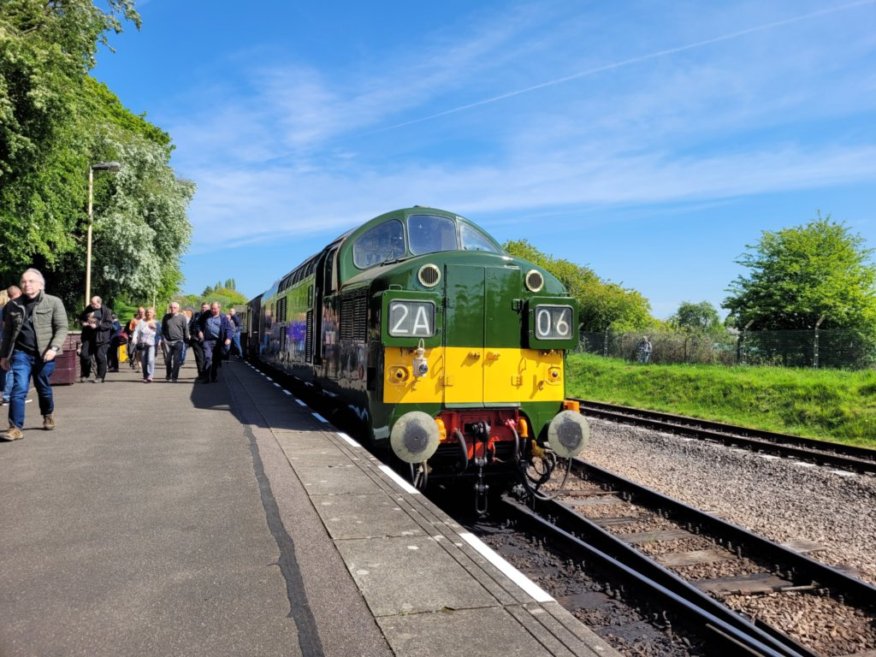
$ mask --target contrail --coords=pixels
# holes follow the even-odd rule
[[[513,91],[474,102],[408,121],[373,130],[365,134],[372,134],[420,123],[493,103],[578,79],[663,57],[734,39],[754,33],[765,31],[866,5],[874,4],[875,0],[858,0],[858,1],[824,9],[790,18],[772,22],[681,46],[662,50],[572,74]]]

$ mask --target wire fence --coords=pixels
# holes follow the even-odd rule
[[[696,363],[732,365],[768,365],[772,366],[850,369],[856,370],[876,367],[876,340],[874,336],[851,330],[814,330],[804,330],[724,332],[712,335],[668,332],[635,333],[629,332],[581,332],[578,351],[646,363]]]

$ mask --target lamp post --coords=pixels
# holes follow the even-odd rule
[[[86,272],[85,295],[85,307],[89,305],[91,297],[91,272],[92,250],[93,210],[93,179],[94,171],[107,171],[116,172],[120,170],[121,166],[119,162],[110,161],[108,162],[100,162],[90,165],[88,177],[88,215],[87,238]]]

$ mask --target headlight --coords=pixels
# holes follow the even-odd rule
[[[533,269],[528,272],[525,276],[525,284],[528,290],[534,293],[540,292],[544,285],[544,278],[540,272]]]
[[[389,335],[393,337],[416,337],[421,338],[430,337],[435,334],[435,307],[433,303],[429,302],[402,300],[394,300],[389,303],[388,329]]]
[[[572,310],[571,306],[551,305],[536,305],[534,315],[536,338],[543,340],[565,340],[570,338],[572,334]]]

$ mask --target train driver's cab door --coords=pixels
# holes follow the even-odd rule
[[[315,287],[313,297],[313,305],[308,314],[308,327],[307,342],[309,347],[308,351],[312,353],[312,363],[317,364],[322,364],[324,359],[330,358],[336,349],[338,329],[338,315],[333,303],[338,284],[337,267],[336,263],[338,247],[333,247],[323,253],[317,261],[315,273]]]

